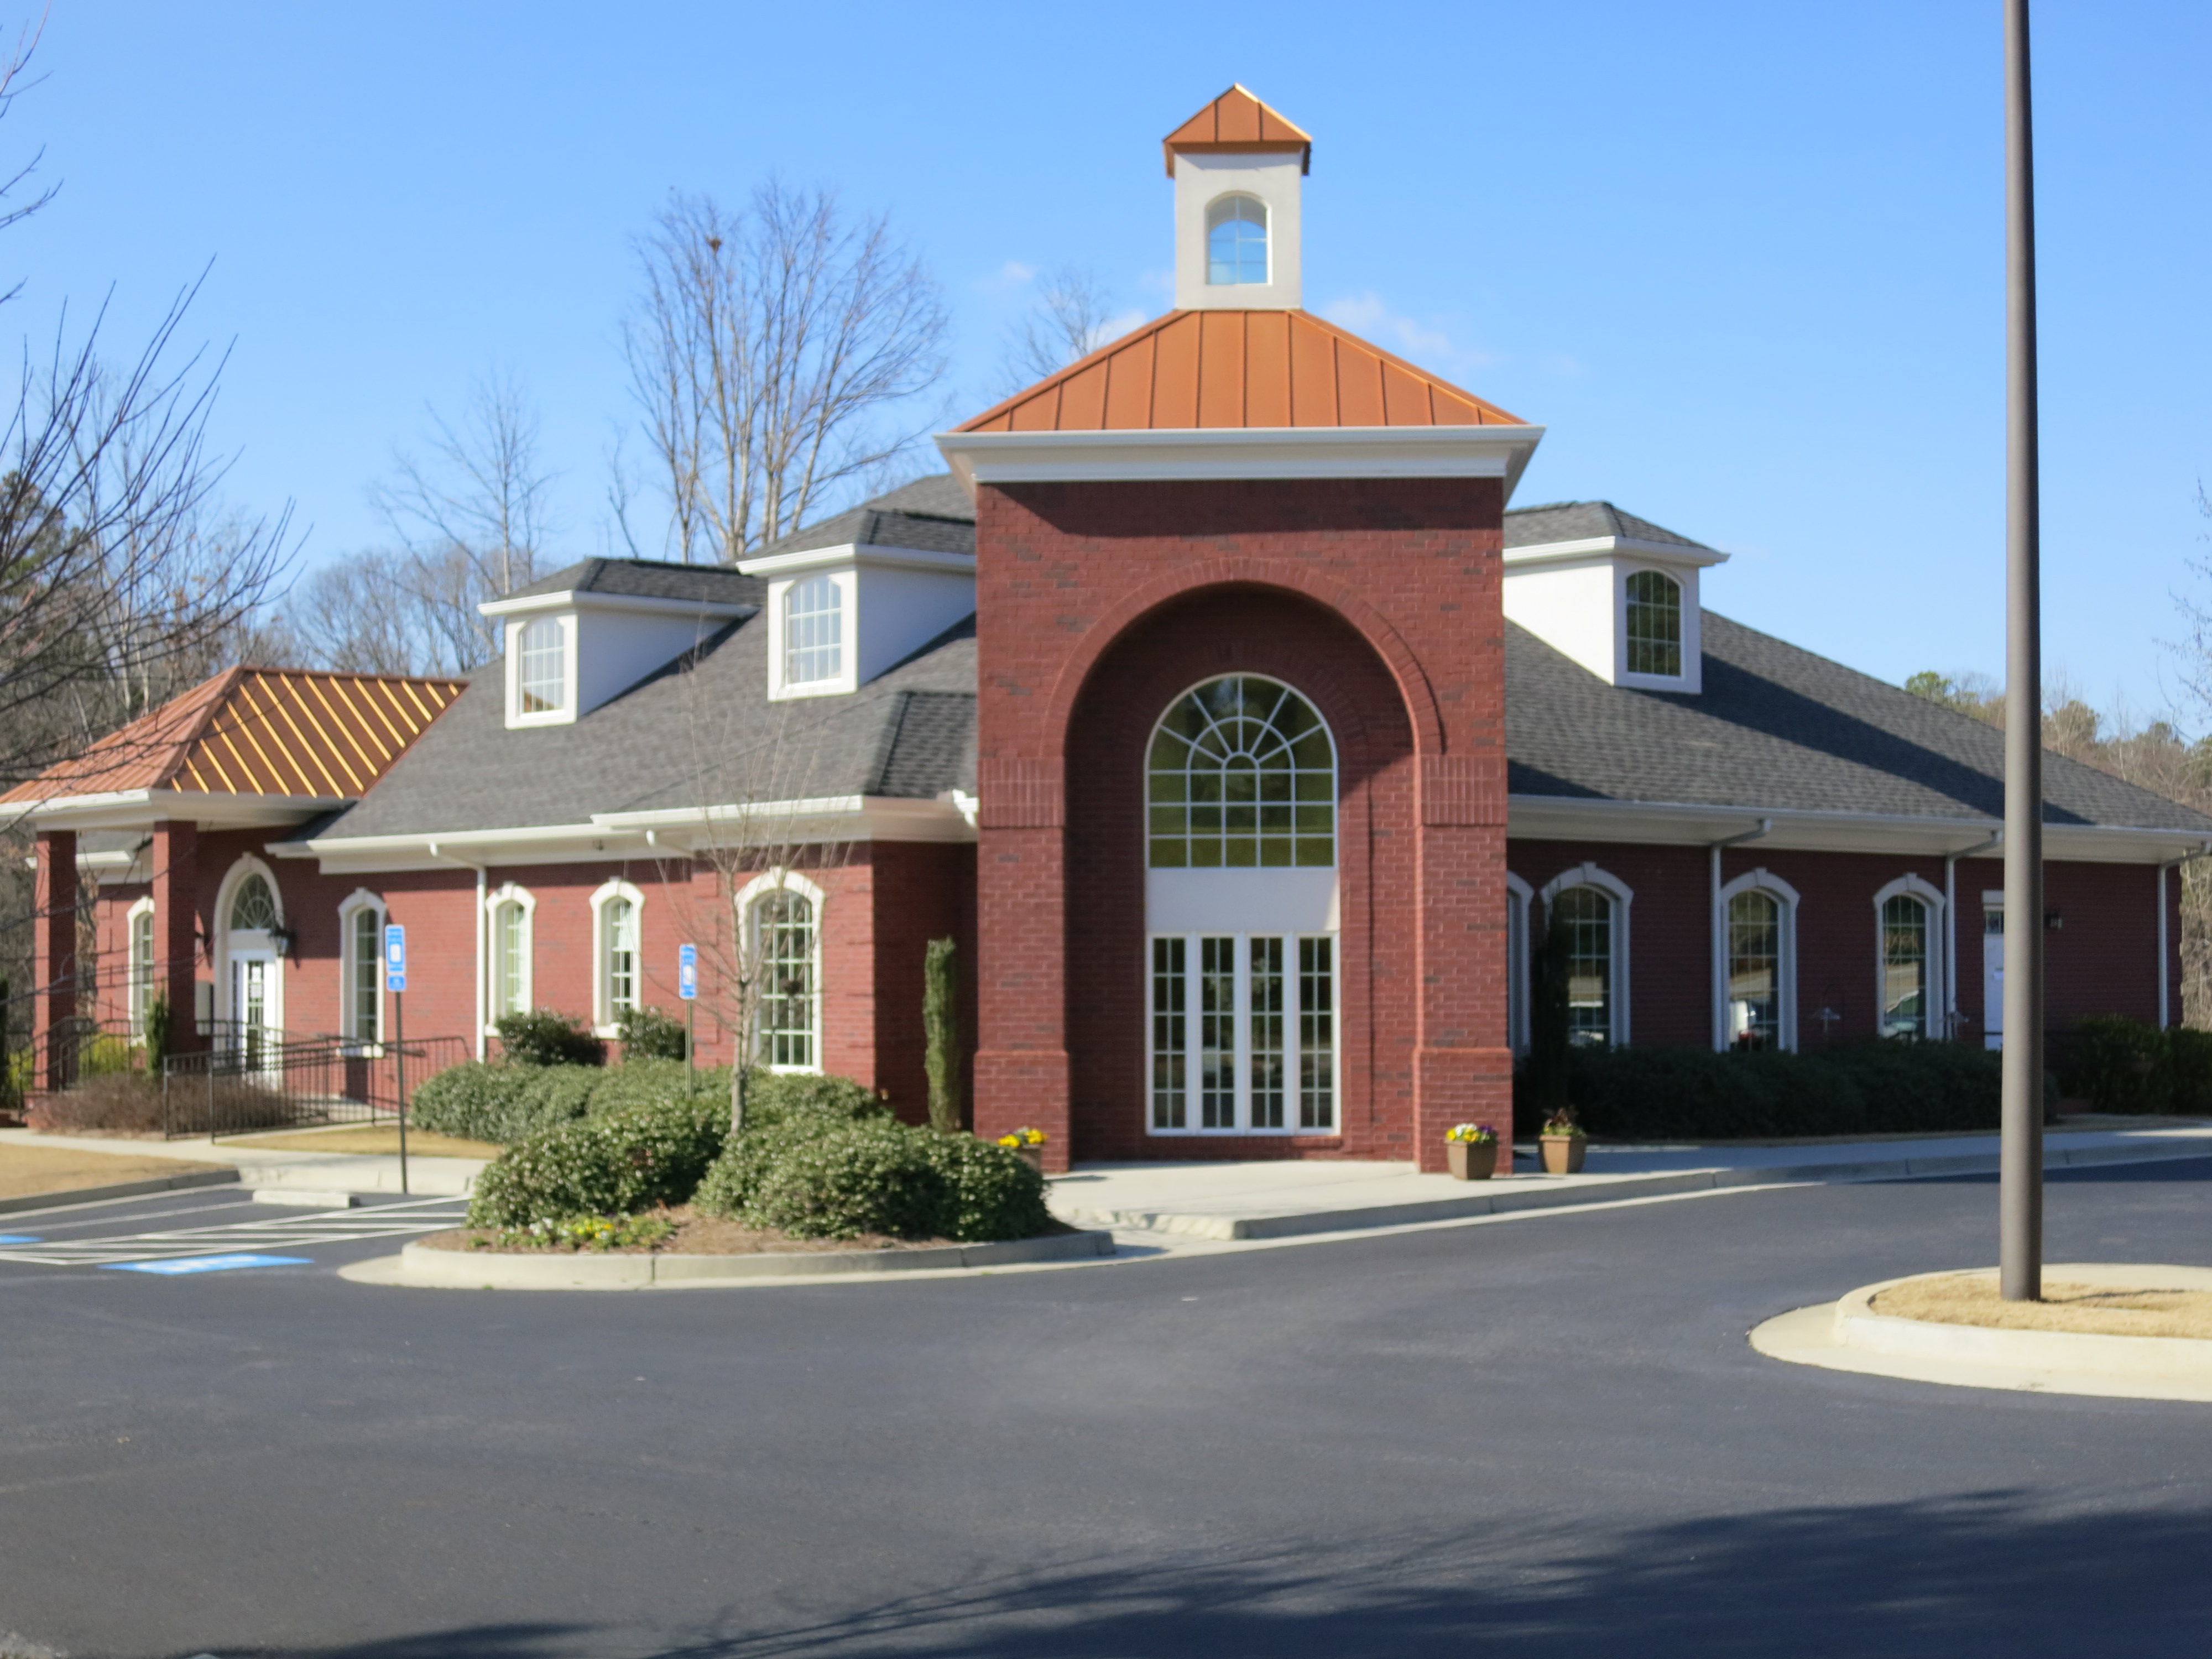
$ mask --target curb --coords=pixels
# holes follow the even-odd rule
[[[546,1255],[453,1251],[410,1243],[399,1255],[401,1282],[410,1285],[465,1289],[641,1289],[658,1285],[701,1287],[769,1280],[960,1270],[1111,1256],[1115,1251],[1110,1233],[1081,1231],[1034,1239],[909,1249],[736,1255]]]
[[[162,1177],[43,1194],[0,1198],[0,1214],[154,1194],[170,1190],[234,1184],[240,1179],[237,1170],[227,1166]]]
[[[1795,1166],[1707,1170],[1603,1179],[1601,1184],[1518,1188],[1517,1182],[1466,1196],[1332,1211],[1232,1218],[1217,1214],[1093,1210],[1071,1206],[1057,1212],[1066,1220],[1088,1225],[1224,1241],[1251,1241],[1389,1227],[1714,1190],[1805,1184],[1846,1184],[1999,1172],[2000,1155],[1975,1153],[1920,1158],[1835,1162]],[[2045,1169],[2212,1158],[2212,1140],[2190,1146],[2152,1145],[2056,1149],[2045,1158]]]

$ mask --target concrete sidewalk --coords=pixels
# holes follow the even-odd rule
[[[1254,1241],[1723,1189],[1823,1182],[1859,1182],[1993,1172],[1998,1167],[1999,1138],[1994,1134],[1774,1146],[1592,1146],[1583,1175],[1554,1177],[1535,1173],[1534,1146],[1525,1146],[1512,1178],[1467,1183],[1403,1163],[1287,1160],[1085,1164],[1049,1182],[1053,1213],[1073,1224],[1188,1238]],[[2212,1156],[2212,1126],[2189,1121],[2153,1129],[2053,1129],[2046,1134],[2046,1169]]]
[[[400,1162],[397,1156],[295,1152],[236,1146],[229,1141],[203,1136],[167,1140],[155,1137],[70,1136],[23,1130],[0,1130],[0,1145],[10,1142],[134,1156],[155,1155],[173,1159],[235,1168],[242,1187],[349,1193],[399,1193]],[[467,1193],[488,1160],[435,1156],[408,1158],[408,1189],[415,1195],[456,1195]]]

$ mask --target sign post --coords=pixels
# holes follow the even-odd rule
[[[406,987],[406,948],[404,926],[394,924],[386,927],[384,937],[385,987],[393,998],[393,1048],[398,1108],[401,1188],[403,1194],[410,1194],[407,1147],[407,1098],[404,1038],[404,995]]]
[[[695,1012],[697,991],[697,947],[687,943],[679,947],[678,982],[679,996],[685,1003],[685,1060],[688,1085],[696,1079],[695,1033]]]

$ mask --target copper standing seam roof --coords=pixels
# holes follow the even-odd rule
[[[1210,310],[1170,312],[962,424],[959,432],[1079,431],[1229,428],[1423,427],[1527,424],[1519,418],[1304,311]]]
[[[0,802],[46,801],[79,795],[147,790],[339,799],[360,798],[466,686],[464,680],[238,667],[215,677],[104,738],[87,751],[0,796]]]
[[[1169,177],[1174,176],[1174,155],[1179,149],[1196,153],[1295,153],[1300,156],[1302,174],[1310,173],[1311,137],[1237,83],[1164,139],[1164,158]]]

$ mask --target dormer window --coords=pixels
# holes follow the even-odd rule
[[[837,582],[826,574],[796,582],[790,590],[785,610],[785,683],[796,685],[839,678],[842,672],[842,598]]]
[[[1267,213],[1263,203],[1249,196],[1232,195],[1214,202],[1207,210],[1208,283],[1212,285],[1238,284],[1264,284],[1269,281]]]
[[[526,623],[521,629],[517,673],[517,710],[523,715],[557,714],[565,707],[567,672],[566,636],[561,619],[545,617]]]
[[[1634,572],[1626,579],[1626,669],[1630,673],[1679,679],[1682,672],[1682,602],[1680,585],[1662,571],[1645,569]]]

